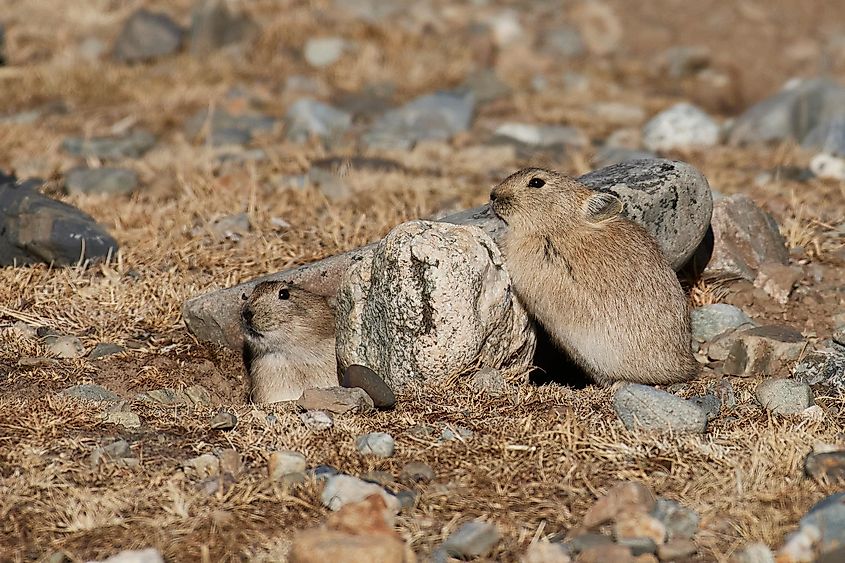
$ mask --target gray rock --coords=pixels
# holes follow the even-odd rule
[[[686,103],[679,103],[653,117],[643,128],[643,142],[646,148],[652,151],[668,151],[682,149],[689,149],[714,146],[719,143],[720,128],[718,124],[703,111],[694,105]]]
[[[213,129],[208,138],[209,144],[213,147],[220,147],[243,146],[248,144],[252,139],[252,135],[249,131],[240,129]]]
[[[814,451],[807,455],[804,462],[804,469],[805,475],[823,482],[838,482],[845,478],[845,449],[841,449],[841,446],[833,446],[838,449],[830,451],[825,450],[821,451]]]
[[[827,497],[813,506],[799,522],[800,530],[814,530],[816,539],[815,544],[817,561],[821,563],[831,563],[842,560],[845,555],[845,508],[845,493],[840,492]]]
[[[92,360],[97,359],[124,352],[124,348],[112,343],[99,343],[88,353],[88,358]]]
[[[248,40],[258,32],[258,26],[245,14],[235,14],[230,11],[225,0],[200,0],[193,9],[190,33],[190,52],[197,57],[207,55],[222,47]]]
[[[209,392],[203,387],[199,385],[194,385],[182,391],[171,388],[162,388],[143,392],[137,395],[136,399],[144,402],[169,406],[175,406],[179,405],[190,406],[199,406],[208,405],[212,402]]]
[[[791,80],[780,92],[752,106],[734,122],[729,135],[729,142],[733,144],[763,143],[776,142],[793,139],[801,141],[819,125],[830,122],[845,114],[845,89],[838,84],[827,79]]]
[[[225,410],[221,410],[212,418],[209,425],[211,429],[228,431],[233,429],[236,427],[238,420],[234,414]]]
[[[356,450],[363,455],[374,455],[378,457],[391,457],[395,450],[395,441],[389,434],[382,432],[372,432],[358,437],[355,442]]]
[[[271,453],[268,460],[268,473],[271,480],[277,481],[288,475],[302,473],[306,472],[306,460],[305,456],[298,452],[292,451],[277,451]]]
[[[309,38],[304,47],[303,51],[303,55],[307,63],[315,68],[321,68],[329,66],[338,61],[348,46],[346,41],[339,37],[324,37],[322,38]]]
[[[693,338],[700,342],[707,342],[728,331],[747,324],[750,325],[754,323],[743,310],[731,305],[718,303],[703,306],[693,309],[691,313],[692,334]]]
[[[116,394],[102,386],[95,384],[80,384],[68,388],[62,391],[61,394],[67,396],[85,400],[98,401],[117,401],[121,398]]]
[[[656,431],[670,431],[677,434],[694,433],[704,433],[707,423],[707,415],[701,408],[689,401],[647,385],[627,384],[617,390],[614,396],[614,409],[628,430],[641,429]]]
[[[105,167],[96,169],[80,168],[74,168],[66,173],[66,187],[69,193],[102,194],[128,194],[134,191],[138,186],[139,182],[137,174],[131,170],[120,168]]]
[[[335,140],[341,137],[349,128],[352,122],[352,115],[323,102],[308,98],[303,98],[291,105],[286,115],[287,130],[286,134],[288,139],[297,142],[304,142],[313,136],[325,140]]]
[[[85,158],[114,159],[128,158],[133,159],[143,156],[155,143],[156,139],[150,132],[139,130],[129,134],[113,137],[104,137],[82,138],[74,137],[66,138],[62,144],[62,149],[74,156]]]
[[[527,315],[514,297],[500,251],[491,238],[478,228],[420,221],[414,221],[397,226],[378,245],[372,255],[350,266],[337,293],[337,355],[340,369],[356,363],[368,366],[396,392],[411,382],[439,378],[466,371],[478,363],[494,367],[531,365],[536,339]]]
[[[528,146],[547,147],[558,146],[580,148],[585,147],[588,143],[588,139],[582,131],[574,127],[512,122],[507,122],[497,127],[494,133],[497,138],[511,140]]]
[[[484,557],[490,554],[500,540],[500,533],[494,524],[473,520],[462,525],[448,536],[442,547],[450,556],[461,558]]]
[[[475,101],[472,93],[459,93],[439,92],[414,99],[403,106],[389,111],[382,115],[362,137],[363,143],[374,148],[411,148],[417,141],[430,140],[447,140],[456,134],[467,130],[470,126],[475,108]]]
[[[580,534],[566,541],[564,545],[568,546],[571,551],[576,554],[593,548],[607,545],[611,545],[614,543],[612,538],[606,535],[592,532]]]
[[[125,440],[118,440],[108,445],[96,447],[89,457],[89,464],[92,468],[96,468],[100,463],[107,462],[116,462],[120,465],[123,460],[133,459],[131,449],[129,443]],[[130,466],[135,464],[129,461]]]
[[[500,370],[488,367],[486,367],[474,373],[471,379],[471,386],[476,392],[495,397],[501,396],[507,393],[509,385],[502,374]]]
[[[759,384],[755,390],[755,397],[762,407],[775,414],[787,415],[799,413],[813,404],[813,392],[807,383],[791,379],[782,379],[778,378],[766,380]]]
[[[64,359],[80,358],[86,353],[83,345],[79,338],[72,336],[58,336],[46,339],[45,346],[47,353],[52,356]]]
[[[307,429],[313,432],[330,429],[333,425],[333,419],[330,413],[319,410],[309,410],[298,415]]]
[[[118,250],[118,244],[93,218],[74,207],[39,194],[38,188],[43,184],[40,180],[34,179],[18,182],[16,178],[0,173],[0,266],[17,266],[42,262],[59,266],[111,259]]]
[[[721,408],[721,400],[713,393],[706,393],[702,395],[691,396],[688,400],[703,410],[707,417],[708,421],[718,416]]]
[[[845,104],[843,104],[842,110],[843,114],[835,117],[829,121],[824,121],[815,126],[803,139],[802,146],[806,148],[819,150],[824,153],[837,157],[845,157]]]
[[[806,341],[800,333],[789,327],[777,325],[769,325],[740,331],[736,334],[733,344],[723,366],[723,372],[728,375],[734,375],[746,377],[753,376],[783,376],[788,375],[795,362],[804,351],[806,347]]]
[[[442,430],[439,437],[439,442],[447,442],[455,440],[459,440],[462,441],[472,437],[473,433],[470,429],[459,425],[452,425],[450,426],[445,426]]]
[[[81,41],[78,47],[78,52],[81,58],[89,62],[96,62],[103,58],[108,49],[107,45],[97,37],[87,37]]]
[[[364,390],[357,388],[331,387],[332,388],[316,388],[306,389],[296,403],[302,409],[308,411],[325,411],[336,414],[355,413],[365,413],[371,411],[374,407],[373,401]]]
[[[201,133],[207,135],[207,139],[213,144],[216,143],[237,141],[242,145],[254,135],[272,131],[276,125],[276,120],[272,117],[253,111],[246,111],[242,113],[231,113],[222,108],[216,108],[211,113],[206,109],[201,110],[188,119],[184,126],[185,134],[191,139],[197,138]]]
[[[384,490],[381,486],[348,475],[338,474],[328,478],[321,495],[321,503],[335,512],[345,505],[362,501],[372,494],[378,494],[384,499],[388,509],[394,514],[398,514],[401,508],[399,500],[393,495]]]
[[[713,252],[707,270],[716,274],[728,274],[738,276],[753,282],[756,280],[761,265],[770,262],[784,265],[788,263],[789,254],[777,224],[771,216],[760,208],[746,195],[739,194],[720,199],[714,204],[711,223],[714,236]]]
[[[794,379],[805,382],[813,387],[817,386],[825,392],[830,392],[841,395],[845,392],[845,346],[839,345],[833,342],[826,342],[819,348],[806,355],[793,369],[792,375]]]
[[[712,206],[709,184],[699,171],[685,163],[656,159],[623,163],[592,172],[578,179],[597,191],[614,193],[624,201],[626,215],[643,226],[655,237],[668,261],[678,271],[694,253],[707,232]],[[343,275],[352,264],[366,257],[371,258],[375,244],[310,264],[256,279],[231,288],[216,291],[188,300],[183,307],[183,317],[190,331],[199,339],[240,349],[242,345],[240,318],[241,294],[250,293],[257,282],[269,279],[283,279],[315,292],[328,295],[334,294]],[[504,226],[486,205],[442,218],[443,222],[479,226],[495,239],[504,232]]]
[[[141,427],[141,420],[138,414],[134,412],[125,410],[106,412],[104,420],[108,423],[119,425],[129,429],[136,429]]]
[[[98,561],[90,561],[87,563],[164,563],[164,558],[157,548],[151,548],[139,550],[125,550],[115,555],[103,560]]]
[[[166,15],[161,13],[154,13],[144,9],[140,9],[133,13],[126,22],[114,46],[113,57],[118,61],[131,63],[148,61],[153,59],[172,54],[179,50],[182,40],[183,33],[180,27]]]
[[[344,372],[342,380],[342,386],[349,388],[361,388],[369,395],[376,407],[386,409],[393,408],[396,402],[396,398],[393,392],[387,384],[372,370],[364,366],[353,364],[347,368]]]
[[[696,512],[683,506],[676,501],[665,499],[658,499],[652,514],[656,518],[662,522],[666,529],[667,537],[668,540],[677,539],[692,539],[697,532],[699,527],[700,518]]]

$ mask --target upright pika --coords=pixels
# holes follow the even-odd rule
[[[297,400],[305,389],[315,387],[325,388],[338,385],[335,345],[335,316],[327,298],[280,281],[266,281],[258,284],[242,306],[241,314],[244,336],[243,359],[250,378],[250,400],[261,403]]]
[[[653,384],[665,384],[687,380],[695,376],[699,367],[691,351],[691,333],[688,303],[676,275],[662,254],[655,240],[639,225],[621,216],[623,203],[613,194],[595,192],[575,180],[551,171],[531,167],[513,174],[491,191],[491,209],[508,225],[500,245],[511,275],[515,293],[527,310],[564,352],[599,384],[607,385],[619,381]]]

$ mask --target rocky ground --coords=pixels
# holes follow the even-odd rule
[[[443,561],[453,558],[505,561],[773,561],[840,560],[845,528],[841,480],[845,474],[845,92],[845,43],[842,2],[652,2],[635,8],[622,0],[553,2],[231,2],[104,3],[0,0],[0,222],[0,560],[97,561],[127,550],[151,548],[130,561],[324,560]],[[394,410],[374,410],[359,392],[309,396],[303,405],[246,405],[245,376],[238,353],[187,331],[181,308],[190,298],[379,241],[396,224],[483,205],[492,185],[526,164],[545,166],[575,176],[618,162],[657,156],[682,160],[703,173],[714,193],[714,248],[707,273],[689,286],[700,378],[663,389],[635,385],[618,389],[527,383],[523,372],[487,370],[414,386],[398,394]],[[93,241],[82,257],[112,256],[86,266],[73,242],[80,229]]]

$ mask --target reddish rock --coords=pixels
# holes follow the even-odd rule
[[[598,499],[594,505],[590,507],[585,515],[583,525],[587,528],[591,528],[613,520],[623,513],[650,513],[655,506],[656,499],[652,491],[645,485],[637,481],[630,481],[617,484],[609,490],[605,496]]]
[[[723,367],[724,374],[747,377],[756,376],[788,376],[806,345],[806,341],[800,333],[791,328],[778,325],[769,325],[745,330],[733,335],[734,341]]]
[[[295,536],[291,547],[288,562],[295,563],[409,563],[405,556],[405,547],[402,541],[395,537],[381,534],[373,535],[354,535],[339,531],[320,528],[302,531]]]

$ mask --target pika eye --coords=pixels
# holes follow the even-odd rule
[[[288,300],[290,296],[289,289],[287,288],[283,288],[279,290],[278,296],[280,300]]]
[[[241,299],[244,301],[246,301],[248,298],[246,293],[244,292],[243,294],[242,292]]]
[[[537,177],[533,177],[528,183],[528,186],[534,188],[540,188],[544,186],[546,182],[542,179]]]

